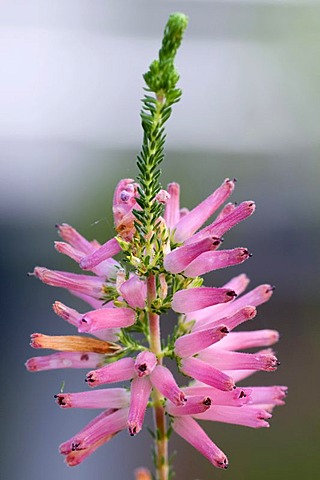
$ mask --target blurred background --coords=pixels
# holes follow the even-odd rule
[[[139,113],[143,82],[141,77],[158,50],[168,14],[180,10],[190,16],[189,27],[177,58],[183,96],[168,124],[167,156],[164,165],[163,184],[175,180],[181,184],[183,206],[192,207],[229,176],[238,178],[234,201],[253,199],[257,202],[256,215],[226,235],[225,246],[247,246],[254,255],[245,265],[208,276],[206,285],[221,285],[232,276],[245,271],[250,276],[252,287],[269,281],[277,287],[273,300],[260,308],[255,327],[280,329],[282,339],[276,349],[282,365],[275,374],[260,373],[254,380],[258,384],[284,384],[289,386],[288,406],[276,408],[270,429],[257,430],[222,424],[206,424],[207,432],[229,457],[231,467],[225,472],[216,471],[202,456],[174,435],[170,451],[176,450],[176,479],[196,480],[316,479],[319,435],[319,244],[320,50],[320,6],[317,2],[280,0],[166,1],[58,0],[0,1],[0,140],[1,284],[2,426],[1,475],[4,480],[82,480],[133,479],[133,469],[141,465],[151,466],[149,435],[146,428],[134,440],[124,432],[78,467],[67,468],[58,452],[58,444],[74,435],[96,412],[60,410],[52,400],[65,380],[67,392],[85,389],[83,371],[58,371],[29,374],[24,367],[25,360],[36,353],[28,346],[30,333],[67,334],[73,331],[52,313],[51,305],[56,298],[83,311],[85,307],[61,291],[47,287],[26,275],[36,265],[77,271],[72,262],[53,251],[53,241],[57,239],[54,224],[67,221],[91,239],[103,242],[112,235],[111,201],[114,187],[120,178],[136,176],[135,159],[141,144]]]

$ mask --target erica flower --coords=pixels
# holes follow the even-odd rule
[[[174,59],[188,22],[185,14],[171,14],[165,30],[159,55],[144,75],[146,93],[142,101],[141,118],[143,133],[143,144],[137,159],[138,174],[136,179],[122,179],[115,189],[112,209],[114,218],[115,236],[101,245],[95,240],[89,241],[72,227],[65,224],[57,226],[61,240],[55,243],[56,250],[77,262],[82,273],[71,273],[36,267],[32,274],[48,285],[64,288],[88,304],[81,313],[57,300],[53,306],[54,312],[77,330],[76,335],[52,336],[36,333],[31,336],[31,347],[57,350],[53,354],[29,359],[26,364],[28,370],[35,371],[59,368],[88,368],[86,376],[87,390],[55,394],[56,402],[62,408],[99,408],[103,411],[68,440],[60,445],[60,451],[69,466],[77,465],[124,429],[133,437],[142,430],[147,409],[153,408],[156,480],[169,480],[170,472],[168,449],[169,426],[207,458],[214,466],[224,469],[228,466],[227,457],[199,425],[198,420],[216,421],[257,428],[269,426],[273,408],[284,403],[286,387],[242,387],[237,384],[257,371],[273,372],[280,363],[270,348],[279,338],[275,330],[237,331],[239,325],[256,317],[258,307],[271,297],[273,289],[270,285],[262,285],[244,294],[249,282],[245,275],[238,275],[223,286],[215,285],[204,286],[201,274],[242,263],[251,256],[246,246],[222,250],[223,235],[237,224],[251,216],[255,209],[254,201],[247,201],[237,205],[226,202],[234,190],[235,180],[227,179],[203,201],[190,211],[180,207],[180,185],[171,182],[165,191],[160,184],[160,165],[164,158],[165,124],[171,114],[172,106],[180,100],[181,91],[177,86],[179,76],[174,66]],[[168,339],[162,338],[160,316],[171,309],[179,315]],[[186,378],[185,385],[180,385],[169,368],[167,358],[173,359]],[[151,473],[143,468],[135,472],[136,480],[150,480]],[[258,347],[256,352],[244,350]]]
[[[66,273],[35,267],[34,274],[46,284],[64,288],[89,303],[90,309],[82,314],[56,300],[53,306],[55,313],[76,328],[79,333],[89,333],[94,337],[32,335],[32,348],[49,348],[60,352],[28,360],[27,367],[31,372],[56,368],[91,368],[86,377],[87,385],[93,387],[130,381],[130,387],[111,387],[98,390],[56,394],[56,402],[63,408],[100,408],[105,411],[59,448],[69,465],[76,465],[122,430],[127,429],[130,435],[136,435],[142,429],[146,410],[160,397],[164,403],[164,410],[171,422],[173,430],[196,448],[216,467],[224,468],[228,466],[227,458],[197,423],[199,419],[237,424],[254,428],[267,427],[273,408],[284,403],[286,388],[281,386],[267,387],[238,387],[237,383],[257,371],[274,371],[280,363],[269,348],[253,353],[242,353],[245,349],[271,347],[279,338],[278,332],[271,330],[233,332],[241,323],[255,319],[258,306],[269,300],[273,292],[271,285],[262,285],[244,294],[249,282],[243,273],[221,287],[202,287],[198,274],[244,262],[250,255],[245,247],[219,251],[223,234],[237,223],[251,215],[254,210],[254,202],[244,202],[237,207],[228,203],[209,226],[201,229],[202,225],[227,200],[234,188],[234,181],[227,179],[214,193],[188,213],[179,208],[179,184],[169,184],[167,195],[161,194],[160,200],[166,202],[162,223],[165,236],[171,240],[163,242],[163,267],[159,256],[159,281],[153,301],[156,309],[170,307],[181,315],[172,347],[159,354],[146,343],[137,343],[131,335],[135,331],[149,332],[151,326],[145,323],[148,300],[147,277],[138,273],[127,273],[113,256],[120,251],[121,240],[116,237],[101,246],[95,241],[89,242],[73,228],[64,224],[58,226],[58,231],[64,242],[55,243],[56,249],[72,258],[86,269],[90,268],[94,275]],[[118,231],[125,232],[126,244],[131,238],[132,252],[135,256],[135,227],[132,210],[136,205],[138,186],[130,180],[122,180],[116,189],[113,211],[116,226],[126,225]],[[189,385],[179,386],[172,373],[163,363],[162,357],[167,354],[175,357],[182,373],[190,378]]]

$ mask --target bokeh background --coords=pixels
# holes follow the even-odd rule
[[[256,199],[256,215],[226,235],[225,246],[247,246],[254,255],[245,265],[209,276],[206,284],[220,285],[232,275],[247,271],[254,286],[268,281],[278,287],[271,302],[260,308],[255,327],[280,329],[282,339],[276,349],[282,365],[275,374],[257,374],[256,383],[289,385],[288,406],[276,408],[270,429],[256,430],[221,424],[207,424],[207,431],[230,458],[230,469],[220,473],[186,443],[175,437],[170,448],[176,451],[176,479],[197,480],[317,479],[319,438],[319,212],[320,10],[318,2],[280,0],[166,1],[58,0],[0,1],[0,118],[1,306],[1,412],[2,420],[1,477],[5,480],[83,480],[132,479],[134,467],[150,464],[150,437],[146,429],[133,440],[124,432],[80,466],[72,469],[65,466],[57,451],[58,444],[75,434],[96,412],[59,410],[52,399],[65,380],[67,392],[84,389],[84,371],[61,371],[30,374],[24,370],[24,361],[35,354],[28,345],[30,332],[53,334],[71,333],[71,329],[53,314],[50,306],[56,298],[84,311],[84,307],[61,291],[47,287],[25,274],[37,264],[59,269],[75,269],[74,264],[54,251],[55,223],[69,222],[90,238],[104,242],[112,233],[111,203],[114,186],[121,177],[136,176],[135,159],[141,140],[139,113],[143,74],[154,57],[169,13],[180,10],[189,15],[190,24],[177,60],[184,95],[168,125],[167,155],[164,165],[163,183],[174,180],[181,183],[183,205],[192,207],[229,176],[239,179],[233,200]]]

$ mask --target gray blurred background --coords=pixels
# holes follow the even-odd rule
[[[192,207],[229,176],[239,179],[233,200],[256,199],[257,209],[255,216],[226,235],[225,246],[247,246],[255,256],[244,265],[208,276],[207,285],[220,285],[231,276],[246,271],[255,285],[267,281],[278,286],[272,301],[260,308],[255,327],[279,329],[283,335],[276,349],[282,365],[275,374],[258,374],[254,381],[260,384],[287,384],[290,392],[286,407],[276,408],[270,429],[256,430],[221,424],[205,425],[212,438],[229,455],[230,469],[220,473],[183,441],[173,436],[171,451],[176,450],[176,479],[201,480],[316,479],[319,430],[319,227],[320,10],[316,1],[195,1],[28,0],[1,0],[0,7],[0,135],[1,288],[2,422],[1,477],[5,480],[83,480],[132,479],[134,467],[150,464],[150,438],[146,429],[133,439],[123,432],[77,468],[67,468],[58,452],[58,444],[75,434],[96,412],[59,410],[52,398],[65,380],[67,392],[85,389],[83,371],[60,371],[31,374],[24,370],[24,360],[37,353],[28,346],[30,333],[64,334],[73,331],[50,310],[56,298],[83,311],[85,307],[64,293],[25,276],[36,264],[58,269],[75,269],[73,263],[54,252],[55,223],[68,222],[89,237],[103,242],[112,235],[111,204],[114,186],[121,177],[136,176],[135,159],[141,144],[139,113],[143,82],[141,76],[157,52],[168,14],[179,9],[190,16],[190,24],[177,59],[184,94],[168,125],[167,155],[164,165],[163,184],[173,180],[181,182],[183,206]]]

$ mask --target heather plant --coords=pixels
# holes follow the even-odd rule
[[[54,243],[57,251],[70,257],[78,263],[81,269],[93,274],[76,274],[36,267],[33,274],[48,285],[65,288],[90,306],[82,313],[57,301],[53,305],[54,312],[81,332],[91,335],[49,336],[37,333],[31,336],[31,347],[57,350],[54,354],[30,358],[26,364],[29,371],[69,368],[87,368],[86,383],[92,388],[79,392],[59,393],[55,395],[57,404],[63,408],[90,408],[103,410],[92,421],[60,446],[60,451],[69,466],[77,465],[124,429],[133,437],[142,431],[146,409],[153,409],[154,425],[153,431],[155,475],[156,480],[169,480],[173,472],[168,453],[168,439],[173,432],[184,438],[216,467],[224,469],[228,467],[227,457],[198,424],[198,420],[217,421],[256,428],[268,427],[273,408],[284,403],[286,386],[241,387],[237,384],[257,371],[275,371],[279,363],[270,347],[278,340],[278,332],[270,329],[238,331],[237,326],[256,317],[258,306],[270,299],[274,288],[265,283],[244,294],[249,282],[245,274],[238,275],[221,287],[203,285],[203,275],[211,271],[242,263],[251,256],[247,248],[222,249],[223,235],[234,226],[251,216],[255,209],[254,201],[225,204],[235,188],[235,180],[227,178],[212,194],[191,210],[180,208],[179,185],[171,182],[164,190],[160,182],[160,166],[164,158],[165,124],[172,112],[172,106],[181,99],[181,91],[177,86],[179,76],[173,63],[187,25],[186,15],[177,13],[169,17],[158,58],[152,62],[144,78],[146,84],[141,113],[143,144],[137,159],[138,174],[136,179],[121,179],[116,187],[113,202],[115,236],[102,245],[95,240],[87,240],[71,226],[63,224],[57,226],[62,241]],[[161,334],[161,316],[171,309],[178,315],[168,339]],[[179,385],[168,366],[167,359],[173,359],[184,376],[184,385]],[[152,474],[142,467],[135,474],[137,480],[150,480]],[[95,386],[115,384],[119,386],[94,390]],[[256,347],[263,349],[252,353],[241,352]],[[203,226],[215,214],[214,220]]]

